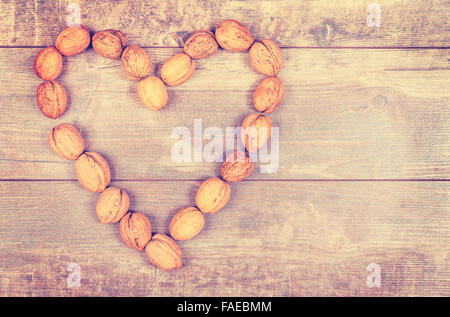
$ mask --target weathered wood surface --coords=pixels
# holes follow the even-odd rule
[[[450,175],[450,88],[449,50],[411,49],[405,50],[355,49],[284,49],[285,66],[280,75],[286,87],[286,99],[277,111],[269,115],[280,129],[280,169],[274,174],[255,173],[250,179],[447,179]],[[56,121],[43,117],[36,104],[36,88],[40,81],[33,73],[31,65],[38,49],[10,48],[0,50],[0,71],[3,75],[0,91],[0,179],[75,179],[73,163],[56,157],[47,144],[47,137],[51,128],[60,122],[71,122],[79,126],[88,143],[88,149],[98,151],[106,156],[113,167],[113,179],[201,179],[217,173],[220,164],[203,162],[175,162],[171,157],[171,149],[178,140],[170,138],[174,127],[187,127],[193,136],[194,119],[202,119],[204,128],[218,126],[225,134],[225,127],[238,127],[246,115],[253,112],[252,93],[261,77],[249,65],[247,54],[232,54],[221,51],[210,59],[198,61],[195,77],[181,86],[170,88],[169,106],[159,112],[153,112],[141,104],[135,91],[136,83],[125,80],[121,73],[120,62],[103,59],[91,50],[79,56],[66,60],[60,81],[67,89],[70,101],[68,112]],[[148,49],[155,63],[157,75],[162,62],[179,49]]]
[[[144,255],[126,247],[119,238],[118,225],[102,225],[97,221],[94,208],[97,195],[86,191],[75,181],[29,181],[25,182],[0,182],[0,208],[2,215],[0,222],[0,295],[53,296],[57,295],[170,296],[232,296],[369,295],[391,296],[450,295],[450,255],[448,249],[450,241],[450,182],[427,182],[343,182],[325,181],[303,182],[287,181],[243,182],[232,185],[232,198],[228,206],[216,214],[207,216],[205,230],[193,240],[180,243],[184,253],[185,266],[180,270],[168,273],[157,269],[150,265]],[[179,208],[192,204],[199,182],[183,181],[161,181],[145,182],[127,181],[114,183],[130,192],[133,209],[149,215],[155,232],[167,232],[171,217]],[[66,288],[67,268],[68,263],[78,263],[81,268],[81,288]],[[376,262],[381,268],[381,288],[369,288],[366,283],[367,275],[366,266]]]
[[[107,28],[116,28],[126,32],[131,41],[144,46],[181,46],[186,35],[198,29],[209,29],[215,27],[221,19],[233,18],[241,21],[247,25],[256,38],[273,38],[285,47],[313,46],[318,47],[376,47],[410,46],[417,47],[440,47],[449,45],[448,0],[411,1],[401,0],[377,0],[381,10],[381,27],[367,27],[368,1],[343,0],[335,1],[324,0],[252,1],[223,0],[217,1],[194,0],[190,1],[141,1],[137,0],[121,1],[72,1],[55,0],[45,1],[26,1],[2,0],[0,4],[1,31],[0,46],[47,46],[52,44],[58,32],[67,25],[67,18],[73,11],[68,8],[69,3],[80,3],[81,22],[93,30],[99,30]]]
[[[56,121],[45,118],[36,107],[35,90],[40,82],[31,71],[34,57],[40,47],[52,44],[58,32],[66,25],[68,1],[0,1],[0,74],[0,263],[0,296],[299,296],[303,295],[342,296],[450,296],[450,75],[448,1],[376,0],[381,8],[381,27],[367,27],[367,2],[350,0],[186,1],[69,1],[80,3],[83,24],[94,30],[114,28],[124,31],[131,42],[148,48],[158,72],[163,61],[177,51],[192,30],[213,28],[223,18],[235,18],[247,25],[256,38],[270,37],[282,45],[286,63],[280,76],[286,87],[286,100],[271,117],[280,130],[280,167],[274,174],[263,174],[257,169],[248,181],[232,185],[232,200],[224,210],[207,217],[206,228],[196,239],[181,243],[185,265],[181,270],[168,273],[153,268],[144,256],[126,247],[120,239],[117,225],[100,225],[95,216],[96,195],[85,191],[75,180],[74,164],[58,158],[47,146],[47,133],[58,123],[71,122],[80,127],[90,149],[104,154],[112,166],[113,184],[129,191],[133,209],[149,214],[155,232],[167,232],[171,216],[180,208],[192,204],[200,180],[219,173],[220,162],[176,163],[169,155],[176,140],[169,138],[173,128],[185,126],[193,133],[194,119],[203,119],[203,128],[238,126],[253,109],[251,96],[261,76],[251,69],[247,54],[234,54],[221,51],[211,59],[199,61],[193,78],[181,86],[169,89],[170,104],[161,112],[153,112],[141,105],[136,95],[135,84],[122,78],[119,62],[106,60],[91,51],[65,60],[61,82],[69,92],[69,111]],[[67,264],[79,263],[82,277],[80,288],[66,288]],[[369,263],[381,265],[382,287],[370,289],[366,283]]]

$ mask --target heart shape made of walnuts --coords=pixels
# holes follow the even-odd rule
[[[54,46],[46,47],[39,51],[35,59],[33,68],[36,75],[45,81],[37,87],[37,103],[42,113],[52,119],[58,118],[66,111],[67,97],[65,88],[55,80],[61,74],[63,63],[63,56],[72,56],[83,52],[91,43],[94,50],[103,57],[111,59],[121,59],[123,75],[130,80],[137,81],[137,92],[141,101],[149,108],[156,111],[166,106],[168,102],[167,86],[174,86],[182,84],[192,76],[195,70],[195,60],[209,57],[215,54],[219,47],[234,52],[242,52],[249,51],[251,65],[259,72],[268,76],[259,83],[253,95],[254,106],[258,112],[251,114],[243,120],[241,134],[241,141],[247,151],[236,150],[228,155],[222,165],[220,177],[211,177],[202,182],[197,192],[195,200],[196,205],[183,208],[175,214],[170,224],[170,235],[162,234],[153,235],[149,218],[144,213],[129,211],[131,201],[126,191],[109,185],[111,178],[109,165],[102,155],[96,152],[85,152],[85,143],[78,129],[73,124],[63,123],[53,128],[48,137],[49,146],[57,155],[65,159],[74,160],[78,180],[83,187],[92,192],[101,192],[95,209],[100,223],[119,223],[120,236],[128,246],[139,251],[144,250],[150,262],[159,268],[169,270],[182,267],[182,252],[175,240],[189,240],[196,236],[204,227],[204,214],[217,212],[225,206],[230,198],[230,183],[240,181],[249,176],[254,170],[254,164],[247,153],[253,153],[266,144],[271,134],[272,122],[270,118],[264,115],[275,111],[283,100],[284,94],[283,84],[277,76],[284,64],[281,50],[274,41],[267,39],[256,41],[244,25],[234,20],[222,20],[213,33],[209,31],[197,31],[186,40],[183,52],[177,53],[167,60],[161,68],[160,77],[150,75],[153,69],[150,55],[141,47],[127,44],[126,36],[122,32],[112,29],[96,32],[92,37],[86,26],[68,26],[58,34]]]

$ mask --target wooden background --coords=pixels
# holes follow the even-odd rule
[[[192,241],[181,242],[185,266],[176,272],[165,272],[152,267],[144,256],[124,246],[118,234],[118,225],[100,225],[95,214],[96,194],[85,192],[76,180],[74,164],[58,158],[48,147],[47,135],[54,125],[64,122],[76,123],[86,140],[88,149],[102,153],[112,165],[113,184],[129,191],[133,210],[145,212],[150,218],[155,232],[167,232],[171,216],[180,208],[192,204],[200,181],[219,172],[220,163],[175,163],[169,153],[176,140],[169,136],[174,127],[185,126],[192,130],[194,119],[202,118],[204,127],[239,126],[245,116],[253,111],[251,96],[261,76],[251,69],[247,54],[219,51],[213,58],[198,61],[194,78],[179,87],[169,89],[169,105],[161,112],[152,112],[138,102],[135,83],[123,79],[118,61],[105,60],[91,50],[64,61],[63,75],[59,79],[69,93],[69,111],[55,122],[43,116],[35,103],[35,90],[40,81],[32,72],[33,61],[38,49],[52,44],[58,32],[66,25],[68,1],[23,1],[1,0],[0,5],[0,189],[0,296],[336,296],[450,296],[450,53],[449,1],[445,0],[410,1],[394,0],[375,0],[381,6],[381,28],[369,28],[366,23],[368,1],[351,0],[187,1],[79,1],[83,23],[92,30],[115,28],[126,32],[130,42],[145,47],[153,59],[157,74],[162,63],[182,46],[190,31],[213,28],[221,19],[234,18],[247,25],[256,38],[269,37],[279,42],[286,62],[280,76],[286,86],[286,98],[278,110],[269,116],[280,129],[280,169],[274,174],[254,173],[248,180],[232,185],[232,199],[225,209],[206,218],[206,229]],[[382,287],[368,288],[366,266],[376,262],[381,268]],[[81,287],[67,288],[68,263],[78,263],[81,268]]]

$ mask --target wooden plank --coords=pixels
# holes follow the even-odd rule
[[[391,47],[395,46],[434,47],[449,46],[448,2],[444,0],[421,1],[391,0],[377,0],[381,13],[380,27],[369,27],[367,23],[369,2],[349,0],[332,1],[324,0],[290,0],[286,1],[270,0],[261,2],[253,1],[224,0],[208,1],[203,0],[183,1],[160,1],[144,2],[137,0],[112,0],[97,2],[84,0],[78,1],[57,0],[43,1],[23,1],[3,0],[0,5],[0,16],[2,20],[0,46],[47,46],[52,44],[59,31],[67,25],[67,19],[73,16],[74,11],[68,7],[69,3],[80,3],[81,22],[93,30],[112,28],[120,29],[127,34],[131,42],[145,46],[164,46],[177,47],[183,45],[183,41],[189,33],[199,29],[209,29],[215,27],[221,19],[232,18],[242,21],[251,31],[256,38],[273,38],[285,47],[311,46],[318,47],[326,46],[340,47]]]
[[[446,179],[450,176],[449,154],[450,150],[450,112],[449,103],[450,91],[449,50],[410,49],[406,50],[300,49],[284,49],[285,66],[280,75],[286,87],[286,98],[278,110],[270,115],[276,127],[280,127],[279,171],[270,174],[254,173],[250,179]],[[72,163],[59,158],[47,146],[47,136],[51,128],[60,122],[72,122],[79,126],[88,143],[88,149],[103,153],[112,165],[114,179],[201,179],[217,173],[221,163],[195,162],[176,162],[171,157],[171,149],[178,140],[170,138],[174,127],[187,127],[193,136],[194,119],[202,119],[203,127],[217,126],[222,129],[239,126],[246,115],[254,111],[251,100],[253,91],[262,77],[252,70],[245,54],[232,54],[220,52],[212,58],[198,61],[196,73],[192,79],[181,86],[169,89],[169,105],[160,112],[154,112],[141,105],[135,91],[136,83],[125,80],[121,74],[120,62],[103,59],[91,50],[65,61],[63,74],[60,80],[67,89],[70,101],[69,111],[56,122],[44,117],[36,106],[35,93],[39,81],[33,73],[31,67],[37,49],[0,48],[0,71],[3,75],[0,91],[0,179],[76,179]],[[149,49],[158,73],[162,63],[178,49]]]
[[[193,240],[180,243],[184,253],[184,268],[174,272],[163,272],[150,265],[144,255],[127,248],[120,239],[117,225],[103,225],[98,222],[94,212],[96,195],[83,190],[77,182],[55,181],[0,182],[0,220],[0,296],[64,296],[68,295],[143,296],[297,296],[310,295],[333,296],[415,296],[450,295],[450,203],[450,182],[318,182],[272,181],[232,184],[232,200],[222,211],[206,217],[206,229]],[[151,219],[154,232],[167,232],[171,217],[179,208],[192,204],[199,181],[114,182],[130,193],[133,210],[145,212]],[[78,263],[81,268],[81,288],[66,288],[67,268],[68,263]],[[366,283],[368,273],[366,269],[371,262],[381,267],[381,288],[369,288]]]

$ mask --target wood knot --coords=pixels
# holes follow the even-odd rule
[[[174,33],[173,32],[173,37],[175,41],[176,41],[179,46],[184,46],[184,44],[188,38],[189,38],[192,33],[193,32],[183,31],[179,31]]]
[[[330,46],[330,45],[334,40],[336,27],[334,22],[332,21],[325,21],[320,25],[312,29],[310,32],[315,38],[316,41],[319,46]]]
[[[383,108],[386,104],[386,97],[381,95],[376,95],[371,101],[373,107],[379,109]]]

